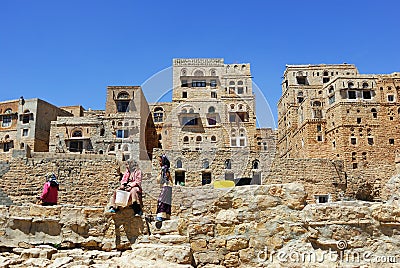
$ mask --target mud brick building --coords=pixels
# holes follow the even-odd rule
[[[0,102],[0,118],[1,122],[0,127],[0,149],[1,159],[9,159],[12,149],[25,149],[38,152],[48,151],[49,149],[50,121],[56,120],[57,116],[73,116],[70,113],[40,99],[25,99],[21,97],[19,100],[13,100]]]
[[[282,96],[278,103],[278,135],[277,146],[279,158],[323,158],[344,161],[344,167],[353,186],[371,188],[372,197],[377,197],[383,183],[395,173],[395,158],[396,152],[400,147],[400,132],[399,128],[400,116],[400,73],[380,75],[360,74],[354,65],[346,64],[336,65],[288,65],[284,73],[282,88]]]
[[[72,117],[59,117],[51,125],[51,137],[50,152],[88,153],[113,155],[119,160],[135,159],[136,160],[147,160],[151,159],[152,150],[156,143],[156,134],[150,113],[149,107],[141,89],[139,86],[107,86],[106,109],[102,111],[83,110],[76,106],[64,107],[64,109],[69,110],[76,116]]]
[[[176,183],[194,186],[210,183],[215,180],[233,180],[238,183],[241,179],[247,183],[260,184],[268,170],[275,152],[275,132],[271,129],[256,128],[255,96],[252,91],[252,78],[249,64],[225,64],[223,59],[200,58],[192,59],[173,59],[173,80],[172,103],[156,103],[151,106],[153,118],[157,131],[159,143],[157,147],[162,149],[154,155],[164,152],[169,156],[171,163],[171,170]],[[155,160],[154,172],[158,171],[157,163]]]

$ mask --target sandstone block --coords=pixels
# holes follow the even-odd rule
[[[187,236],[175,235],[164,235],[160,237],[160,242],[162,243],[166,243],[179,244],[187,242],[188,238]]]
[[[227,267],[237,267],[241,264],[240,263],[239,257],[237,252],[231,252],[225,255],[224,265]]]
[[[191,245],[192,250],[197,251],[205,251],[207,248],[207,241],[204,239],[199,239],[191,241],[190,245]]]
[[[241,249],[247,248],[249,244],[249,241],[245,239],[241,238],[235,238],[233,239],[227,240],[226,247],[229,251],[237,251]]]
[[[228,226],[224,226],[220,224],[217,224],[216,229],[216,231],[218,236],[222,236],[234,234],[235,228],[235,226],[234,225]]]

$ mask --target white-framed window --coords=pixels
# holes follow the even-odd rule
[[[12,123],[12,117],[10,116],[3,116],[2,121],[2,127],[10,127]]]
[[[129,136],[129,130],[125,129],[119,129],[121,130],[117,130],[116,135],[117,138],[128,138]]]
[[[23,129],[22,132],[22,136],[24,137],[28,136],[29,132],[29,129]]]

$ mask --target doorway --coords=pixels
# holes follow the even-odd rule
[[[202,175],[202,185],[211,184],[211,172],[203,172]]]
[[[178,185],[184,186],[185,184],[185,171],[175,171],[175,184]]]

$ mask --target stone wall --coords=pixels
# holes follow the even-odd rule
[[[252,150],[248,147],[239,148],[223,148],[211,150],[165,150],[155,149],[153,155],[156,157],[165,152],[171,163],[171,174],[174,181],[175,182],[179,174],[184,174],[185,186],[201,186],[202,182],[203,174],[208,173],[211,177],[211,182],[229,179],[230,180],[236,180],[242,178],[252,178],[255,173],[260,174],[261,179],[267,176],[270,171],[270,167],[274,156],[273,149],[269,148],[269,150],[264,151]],[[156,177],[160,170],[158,161],[156,158],[152,161],[153,167],[152,177]],[[230,160],[230,166],[228,169],[226,162]],[[255,169],[254,161],[258,161],[258,165]],[[177,165],[180,160],[181,166]]]
[[[148,267],[287,267],[295,266],[310,267],[358,266],[367,267],[381,256],[385,256],[385,265],[397,265],[400,261],[398,250],[400,243],[398,231],[400,215],[398,199],[385,203],[377,202],[373,203],[357,201],[310,205],[305,204],[307,194],[299,183],[236,187],[226,191],[221,195],[198,208],[194,206],[183,209],[180,216],[164,222],[158,230],[154,223],[138,217],[133,217],[132,209],[125,209],[113,215],[107,215],[102,208],[67,206],[42,207],[37,205],[23,206],[0,207],[0,244],[3,251],[9,251],[0,257],[0,264],[10,262],[27,266],[36,259],[38,262],[55,265],[57,258],[71,265],[88,265],[102,262],[105,267],[143,267],[154,264]],[[202,198],[202,192],[193,192],[192,197],[186,196],[193,201]],[[351,258],[340,258],[345,254]],[[115,250],[125,251],[122,255]],[[43,243],[52,246],[42,247]],[[187,266],[174,266],[178,264],[184,264]]]
[[[106,205],[113,189],[117,187],[119,179],[119,163],[110,157],[92,155],[88,156],[82,155],[71,155],[58,158],[53,155],[42,153],[40,157],[20,159],[13,159],[9,162],[10,168],[8,172],[2,177],[0,184],[4,192],[17,204],[36,203],[36,197],[40,195],[45,181],[45,174],[48,172],[54,172],[57,176],[60,183],[59,199],[59,203],[100,207]]]
[[[308,194],[307,201],[311,203],[315,203],[314,195],[331,195],[331,201],[337,200],[339,198],[343,198],[346,193],[346,182],[345,178],[346,178],[343,168],[343,163],[340,161],[333,161],[325,159],[280,159],[278,158],[273,161],[270,172],[267,177],[263,180],[263,184],[268,184],[287,183],[298,182],[303,184]]]

